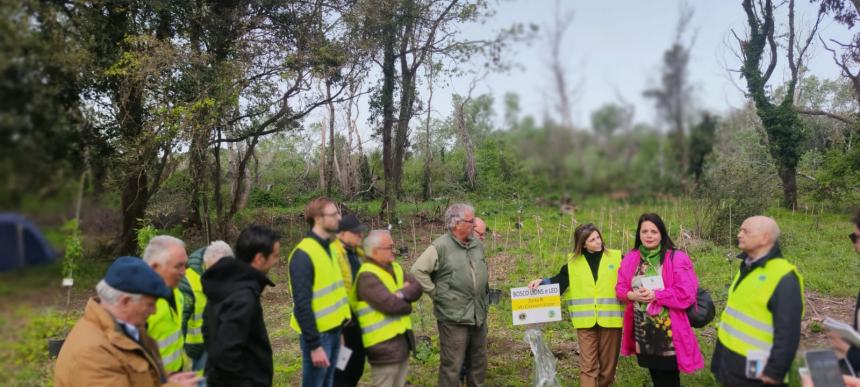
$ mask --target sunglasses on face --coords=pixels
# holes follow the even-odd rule
[[[848,235],[848,236],[852,243],[856,244],[858,240],[858,238],[860,238],[857,234],[853,233],[852,233]]]

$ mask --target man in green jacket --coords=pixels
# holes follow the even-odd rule
[[[459,386],[459,374],[468,350],[470,367],[467,377],[468,386],[484,386],[487,364],[487,327],[486,323],[488,299],[488,272],[482,245],[478,239],[474,238],[475,218],[474,208],[467,204],[453,204],[446,210],[445,221],[448,232],[438,238],[427,248],[413,265],[411,272],[434,301],[434,314],[437,320],[441,353],[438,383],[439,387]]]

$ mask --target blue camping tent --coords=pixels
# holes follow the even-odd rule
[[[49,244],[37,227],[21,215],[12,213],[0,213],[0,272],[7,271],[18,268],[48,263],[55,261],[58,254]]]

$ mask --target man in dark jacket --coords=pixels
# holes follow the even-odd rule
[[[233,387],[243,386],[252,387],[272,385],[273,373],[272,351],[263,315],[260,296],[265,286],[275,286],[265,275],[278,262],[280,251],[280,237],[277,232],[265,227],[252,225],[241,232],[235,246],[236,259],[222,259],[205,271],[202,280],[204,292],[208,300],[204,313],[203,339],[209,356],[206,366],[207,384],[212,387],[225,386]]]
[[[738,234],[738,247],[744,252],[737,257],[743,260],[730,288],[726,308],[722,315],[716,344],[712,360],[711,370],[721,385],[742,387],[746,386],[785,385],[786,377],[799,345],[801,320],[803,312],[802,281],[795,267],[783,258],[777,241],[780,234],[779,227],[773,219],[762,216],[754,216],[744,221]]]
[[[854,346],[842,339],[841,336],[835,333],[828,333],[831,343],[831,347],[842,357],[846,357],[856,373],[860,368],[860,347]],[[849,236],[855,250],[860,255],[860,209],[858,209],[852,220],[854,224],[854,231]],[[853,318],[854,320],[854,329],[858,330],[858,322],[860,322],[860,294],[858,296]]]
[[[364,257],[364,252],[360,245],[364,235],[368,232],[368,227],[360,222],[355,215],[344,215],[340,221],[336,240],[331,243],[332,252],[337,254],[340,261],[340,267],[342,272],[345,290],[348,294],[354,285],[358,271]],[[343,328],[342,333],[345,347],[349,348],[352,352],[346,365],[343,370],[335,369],[333,386],[348,387],[357,386],[364,370],[366,357],[358,322],[353,319]]]

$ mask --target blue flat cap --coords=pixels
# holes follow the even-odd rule
[[[116,259],[107,270],[104,280],[107,284],[116,289],[127,293],[148,295],[160,298],[168,298],[171,292],[161,277],[140,258],[128,256],[124,256]]]

